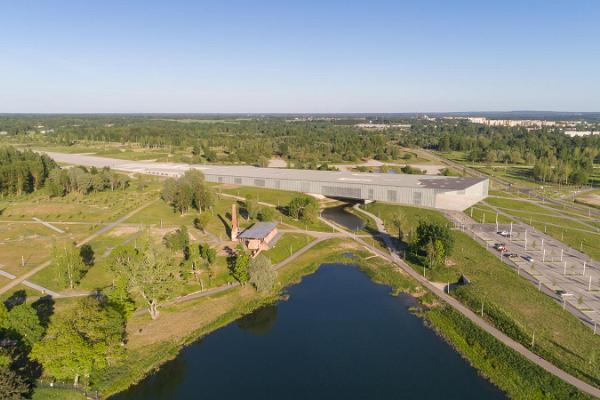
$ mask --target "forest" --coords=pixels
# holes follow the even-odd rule
[[[12,194],[20,195],[23,193],[30,193],[39,189],[43,186],[51,171],[58,167],[56,163],[46,155],[41,155],[28,150],[26,151],[19,151],[10,146],[0,147],[0,193],[2,196]]]
[[[308,119],[298,120],[278,116],[242,118],[238,116],[205,117],[146,115],[120,115],[56,116],[0,116],[0,132],[5,132],[6,140],[32,144],[39,143],[66,146],[81,144],[113,144],[132,145],[148,149],[159,149],[170,154],[177,152],[184,154],[183,162],[205,163],[243,163],[265,167],[271,157],[279,157],[287,162],[288,167],[312,169],[329,169],[330,163],[355,162],[366,159],[406,161],[400,157],[404,148],[422,148],[444,152],[454,151],[464,153],[466,160],[472,162],[535,165],[534,180],[581,184],[587,181],[594,164],[600,162],[600,135],[569,137],[556,128],[544,128],[532,130],[521,127],[486,126],[455,119],[392,119],[379,122],[410,124],[410,129],[395,127],[379,130],[364,129],[357,125],[369,117]]]
[[[121,174],[116,173],[108,168],[98,169],[93,167],[89,169],[82,166],[65,169],[59,167],[56,162],[45,154],[39,154],[29,150],[19,150],[11,146],[2,146],[0,150],[0,195],[14,195],[19,196],[26,193],[31,193],[44,188],[50,196],[62,196],[74,192],[82,194],[106,190],[125,189],[129,184],[129,178]]]

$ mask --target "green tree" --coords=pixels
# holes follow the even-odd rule
[[[104,293],[107,299],[107,304],[121,314],[125,320],[128,320],[135,310],[135,303],[127,289],[127,283],[120,277],[113,280],[113,284],[111,288]]]
[[[267,222],[274,221],[276,218],[276,212],[274,208],[270,207],[262,207],[258,213],[258,219],[261,221]]]
[[[19,400],[30,397],[31,392],[31,386],[24,377],[7,367],[0,367],[0,400]]]
[[[260,253],[258,256],[250,260],[248,267],[249,282],[256,288],[258,292],[269,292],[273,287],[276,280],[276,274],[269,259]]]
[[[249,194],[246,197],[244,204],[247,214],[249,219],[256,219],[259,210],[258,201],[258,200],[255,195]]]
[[[440,141],[439,147],[439,151],[443,152],[447,152],[450,151],[450,139],[448,134],[445,134]]]
[[[393,226],[397,229],[398,233],[398,238],[401,242],[402,241],[404,236],[404,231],[405,219],[403,215],[397,212],[393,214],[392,218],[392,222]]]
[[[429,244],[434,245],[436,241],[440,241],[444,249],[444,255],[450,255],[454,245],[454,239],[448,226],[437,222],[420,221],[416,229],[414,243],[413,242],[414,249],[418,252],[427,253],[426,248]]]
[[[57,274],[57,281],[61,286],[73,289],[84,275],[88,268],[81,257],[79,249],[76,248],[74,244],[66,244],[63,246],[54,246],[52,253],[52,261]]]
[[[0,329],[7,328],[9,323],[8,316],[8,311],[4,303],[0,301]]]
[[[216,257],[217,253],[215,249],[211,247],[207,244],[199,246],[200,252],[201,257],[206,260],[209,265],[213,265],[216,259]]]
[[[212,214],[208,212],[204,212],[197,217],[193,219],[193,224],[195,228],[203,232],[206,232],[206,228],[212,218]]]
[[[177,279],[178,275],[177,264],[168,251],[162,246],[158,246],[153,243],[149,235],[145,233],[138,240],[137,249],[130,246],[122,246],[116,250],[111,263],[112,271],[126,283],[128,292],[134,297],[138,296],[147,308],[153,320],[159,317],[158,307],[172,295],[178,285]]]
[[[16,338],[21,340],[25,343],[30,346],[40,340],[44,332],[44,329],[41,324],[36,310],[29,304],[23,303],[12,308],[8,313],[7,326],[12,333],[16,335]]]
[[[288,205],[288,215],[295,219],[300,220],[307,222],[312,222],[318,219],[319,213],[319,204],[317,200],[311,196],[299,196],[292,199]]]
[[[184,255],[188,250],[189,244],[189,236],[187,228],[185,225],[181,225],[176,231],[168,233],[163,237],[163,242],[167,248],[176,251],[184,251]]]
[[[177,189],[174,196],[173,203],[173,207],[183,215],[193,204],[193,192],[191,186],[187,182],[179,180],[177,183]]]
[[[52,319],[45,338],[34,345],[30,354],[31,358],[38,361],[43,366],[45,374],[61,380],[72,379],[76,386],[82,377],[88,380],[92,371],[105,368],[112,365],[123,357],[122,342],[125,331],[125,325],[122,316],[116,311],[95,298],[88,297],[78,302],[76,306],[62,314],[58,314]]]
[[[249,278],[248,272],[248,268],[250,261],[250,256],[241,245],[237,245],[236,251],[228,260],[228,264],[231,276],[235,279],[242,284],[246,283]]]
[[[80,247],[80,251],[79,251],[81,259],[86,266],[90,266],[94,264],[95,253],[91,245],[87,244],[85,244]]]
[[[444,265],[445,257],[445,248],[441,240],[436,240],[433,247],[434,251],[434,259],[436,266],[439,266]]]

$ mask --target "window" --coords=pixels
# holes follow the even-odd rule
[[[397,200],[397,192],[394,190],[388,190],[387,193],[387,200],[391,202],[396,202]]]
[[[265,180],[263,179],[254,179],[254,185],[257,186],[264,187],[265,185]]]
[[[420,192],[414,192],[413,195],[413,204],[416,205],[421,205],[422,203],[422,193]]]
[[[373,200],[374,194],[373,189],[368,189],[368,198],[369,200]]]
[[[242,178],[238,177],[235,177],[234,179],[234,183],[240,185],[242,184]]]

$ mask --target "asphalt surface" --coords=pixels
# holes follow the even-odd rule
[[[498,231],[504,231],[510,234],[511,230],[510,224],[472,224],[459,224],[458,227],[480,241],[486,248],[509,266],[515,269],[519,274],[533,283],[542,291],[562,304],[567,309],[593,329],[595,324],[600,325],[600,263],[592,260],[587,256],[552,238],[524,224],[513,224],[511,237],[499,235]],[[507,248],[503,251],[498,251],[493,247],[497,244],[503,244]],[[531,257],[532,261],[528,261],[527,257]],[[516,255],[508,258],[509,254]]]

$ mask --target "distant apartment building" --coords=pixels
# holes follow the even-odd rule
[[[378,123],[374,123],[370,122],[368,123],[364,123],[356,124],[355,126],[362,129],[373,130],[382,130],[390,128],[409,129],[411,128],[411,124],[398,124]]]
[[[485,117],[467,117],[468,120],[473,123],[482,124],[488,126],[496,126],[519,127],[525,127],[532,128],[547,127],[556,126],[556,121],[536,120],[521,120],[499,119],[489,119]]]
[[[568,131],[564,131],[564,134],[571,137],[580,137],[592,135],[599,135],[600,133],[600,131],[580,131],[570,130]]]

